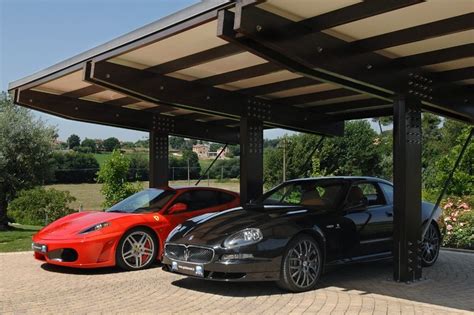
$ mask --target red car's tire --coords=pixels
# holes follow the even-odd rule
[[[125,270],[141,270],[150,267],[156,259],[159,243],[155,234],[147,229],[138,227],[140,228],[135,228],[128,231],[123,235],[116,249],[116,265]]]

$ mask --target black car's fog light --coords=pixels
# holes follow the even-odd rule
[[[254,258],[253,254],[247,254],[239,253],[237,254],[226,254],[222,255],[221,260],[234,260],[249,259]]]
[[[171,270],[174,271],[178,271],[178,263],[174,261],[173,261],[171,266]]]

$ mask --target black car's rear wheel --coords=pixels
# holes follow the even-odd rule
[[[119,267],[126,270],[140,270],[149,267],[154,261],[157,255],[158,249],[158,243],[155,235],[146,229],[141,228],[137,228],[131,230],[124,234],[117,247],[116,254],[116,262]]]
[[[436,261],[439,255],[440,245],[441,239],[440,234],[434,223],[431,223],[424,237],[422,245],[422,266],[432,266]]]
[[[321,251],[317,242],[311,237],[307,235],[301,235],[292,240],[286,248],[282,263],[280,279],[277,283],[283,289],[295,292],[300,292],[313,289],[316,285],[320,277],[323,265]]]

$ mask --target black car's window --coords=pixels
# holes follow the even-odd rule
[[[265,204],[270,204],[297,205],[309,207],[322,207],[330,209],[337,207],[341,201],[344,185],[343,183],[339,183],[320,181],[304,181],[291,183],[278,187],[266,194],[259,202]]]
[[[382,183],[381,182],[380,186],[384,193],[386,198],[387,203],[389,204],[393,204],[393,186],[388,184]]]
[[[385,205],[385,200],[383,195],[381,191],[377,187],[374,183],[361,183],[353,185],[349,191],[348,198],[347,202],[349,206],[354,205],[361,203],[363,199],[367,200],[369,206],[381,205]]]
[[[175,192],[170,190],[166,190],[158,189],[150,188],[152,189],[146,189],[135,194],[127,198],[106,210],[108,212],[117,212],[136,213],[140,213],[156,211],[160,210],[175,194]]]
[[[219,192],[210,190],[193,190],[184,193],[177,198],[174,203],[185,203],[188,207],[188,211],[194,211],[211,207],[219,205],[221,203],[220,200]]]

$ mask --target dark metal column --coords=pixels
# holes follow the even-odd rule
[[[153,116],[153,129],[150,133],[149,152],[149,186],[154,188],[168,185],[169,175],[169,143],[168,136],[169,132],[173,130],[174,126],[174,122],[170,119]]]
[[[399,95],[394,102],[393,156],[394,172],[394,280],[406,282],[421,279],[421,226],[422,222],[421,203],[421,151],[422,147],[421,126],[421,102],[417,99],[408,98]]]
[[[241,150],[240,155],[240,192],[242,205],[261,196],[263,192],[263,125],[262,121],[252,117],[242,117],[240,124],[240,146]]]

